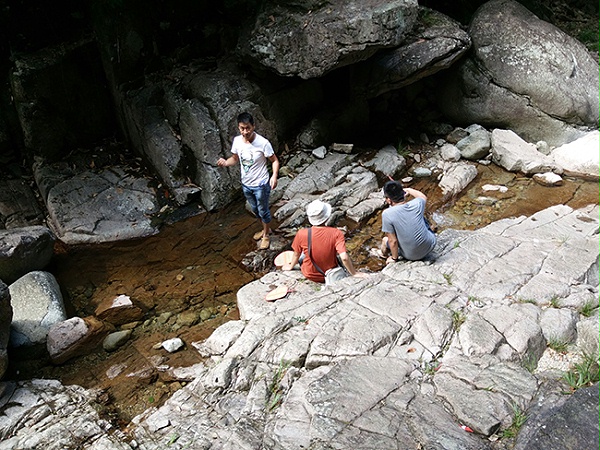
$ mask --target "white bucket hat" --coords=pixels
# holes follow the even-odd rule
[[[306,212],[307,216],[310,223],[315,226],[321,225],[327,221],[331,214],[331,205],[327,203],[323,202],[319,200],[315,200],[307,205]]]

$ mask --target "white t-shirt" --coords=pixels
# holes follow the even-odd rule
[[[251,143],[246,143],[241,135],[236,136],[233,141],[231,153],[238,155],[240,161],[241,177],[242,184],[251,187],[261,186],[269,181],[269,174],[266,162],[268,158],[274,154],[273,148],[268,140],[255,132],[255,137]]]

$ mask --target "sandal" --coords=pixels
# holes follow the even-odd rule
[[[261,241],[260,246],[259,248],[262,250],[268,249],[270,246],[270,238],[267,236],[263,237],[262,237]]]
[[[260,232],[256,232],[253,236],[253,240],[258,241],[259,239],[260,241],[263,236],[263,231],[258,231]]]

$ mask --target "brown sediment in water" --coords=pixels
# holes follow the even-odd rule
[[[54,258],[48,270],[55,275],[61,287],[69,315],[83,317],[94,314],[96,307],[104,300],[126,295],[145,311],[145,317],[134,327],[130,340],[122,347],[110,354],[100,348],[88,356],[76,358],[60,366],[53,366],[46,361],[21,359],[13,354],[6,379],[55,378],[65,383],[104,390],[107,409],[123,424],[149,407],[158,405],[182,385],[154,368],[156,366],[185,367],[201,361],[198,352],[189,344],[207,338],[214,329],[226,321],[239,318],[236,305],[236,293],[239,288],[255,279],[257,275],[244,270],[241,264],[242,257],[255,248],[251,236],[260,226],[237,204],[228,209],[217,213],[205,213],[165,227],[158,235],[141,240],[62,249]],[[155,344],[179,336],[187,346],[175,353],[153,348]]]
[[[203,360],[190,343],[203,340],[225,321],[239,318],[236,303],[236,291],[262,274],[251,274],[240,265],[243,257],[256,247],[251,235],[260,227],[239,203],[219,213],[206,213],[165,227],[160,234],[143,240],[67,249],[56,255],[49,270],[57,277],[72,316],[92,315],[99,302],[123,294],[128,296],[145,310],[145,318],[135,327],[128,343],[110,354],[101,349],[87,356],[74,359],[61,366],[53,366],[42,361],[25,361],[12,358],[7,379],[54,378],[66,383],[104,390],[105,413],[116,423],[124,426],[136,415],[153,406],[159,406],[184,383],[171,379],[164,371],[156,370],[155,366],[187,367]],[[499,219],[532,214],[553,205],[566,204],[575,209],[599,201],[598,183],[567,178],[561,187],[543,187],[528,177],[518,176],[491,165],[478,167],[479,175],[456,199],[444,198],[434,179],[419,179],[410,185],[428,195],[428,217],[438,232],[446,228],[477,229]],[[348,249],[356,267],[373,271],[382,270],[384,261],[369,256],[369,248],[378,246],[382,237],[380,213],[360,224],[345,220],[342,224],[348,228]],[[155,344],[178,336],[187,344],[183,349],[173,354],[154,348]],[[507,192],[484,192],[481,187],[486,184],[507,186]]]

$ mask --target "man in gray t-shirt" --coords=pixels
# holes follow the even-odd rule
[[[429,227],[424,216],[427,196],[416,189],[402,187],[401,183],[394,181],[389,181],[384,186],[384,195],[389,208],[382,212],[382,231],[387,235],[382,239],[381,251],[384,256],[390,255],[387,259],[387,263],[398,261],[399,257],[409,260],[421,260],[431,252],[436,244],[436,237]],[[405,195],[415,197],[411,200],[406,202]]]

